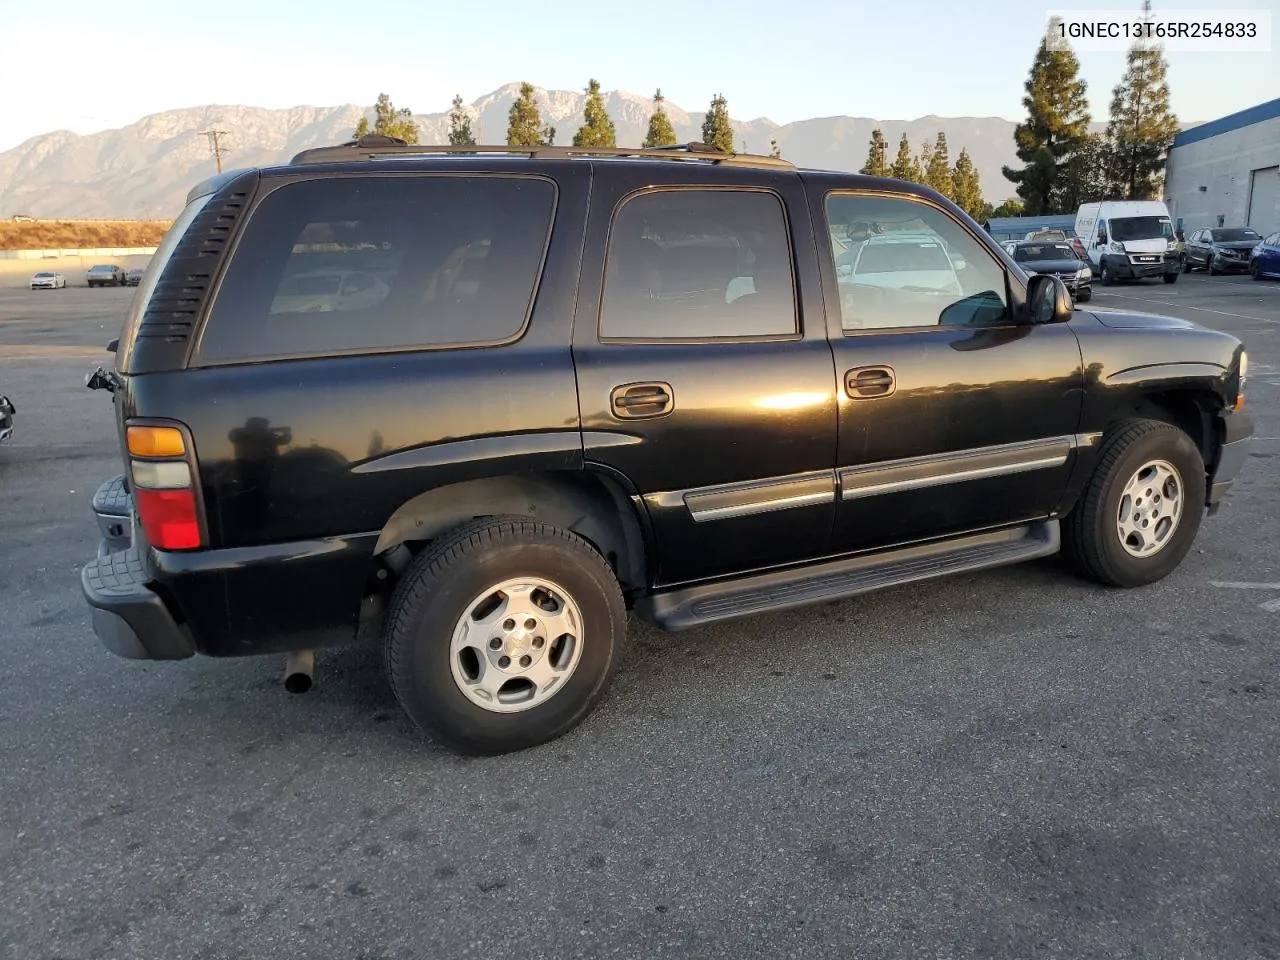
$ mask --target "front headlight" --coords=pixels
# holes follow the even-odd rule
[[[1091,269],[1087,266],[1081,266],[1077,272],[1077,278],[1083,279],[1091,277]]]

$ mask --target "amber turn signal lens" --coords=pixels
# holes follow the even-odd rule
[[[185,455],[185,446],[182,434],[178,429],[170,427],[146,426],[128,426],[127,431],[127,446],[131,455],[145,457],[176,457]]]

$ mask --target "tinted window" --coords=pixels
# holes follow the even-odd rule
[[[422,177],[323,178],[286,184],[265,197],[253,213],[224,278],[200,345],[200,360],[217,361],[501,342],[518,334],[526,320],[546,244],[555,201],[554,185],[531,177]]]
[[[1256,232],[1250,229],[1234,228],[1216,229],[1211,231],[1214,241],[1219,242],[1235,242],[1256,241],[1260,238]]]
[[[792,263],[785,217],[780,199],[771,193],[724,190],[667,190],[637,195],[624,203],[611,226],[599,331],[602,339],[718,339],[792,335],[797,329]]]
[[[947,214],[922,202],[870,195],[834,194],[827,198],[826,208],[838,283],[842,326],[845,331],[945,325],[981,326],[1002,323],[1008,318],[1006,279],[1002,266],[983,245]]]

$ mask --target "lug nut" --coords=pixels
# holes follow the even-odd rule
[[[510,666],[510,658],[504,655],[498,659],[498,667],[505,669]]]
[[[544,637],[538,636],[533,639],[533,644],[534,648],[541,649],[545,642]]]
[[[503,628],[508,631],[514,630],[515,626],[515,621],[512,619],[508,619],[503,623]]]
[[[536,626],[536,621],[531,618],[525,621],[525,628],[529,630],[533,630]]]
[[[495,637],[491,639],[490,644],[489,642],[490,649],[495,650],[501,649],[503,642],[500,638]]]
[[[525,655],[520,658],[520,665],[523,667],[528,667],[531,663],[531,658],[529,655]]]

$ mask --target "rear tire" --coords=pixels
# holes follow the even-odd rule
[[[1103,441],[1095,470],[1072,513],[1063,522],[1063,553],[1080,574],[1108,586],[1130,588],[1157,582],[1177,568],[1192,546],[1203,515],[1206,485],[1204,460],[1188,434],[1163,420],[1135,419],[1118,423]],[[1173,524],[1161,534],[1165,522]]]
[[[439,538],[414,561],[395,590],[384,633],[384,651],[389,682],[404,711],[420,728],[455,751],[477,755],[511,752],[541,744],[566,734],[591,712],[616,670],[625,641],[626,613],[619,585],[604,558],[585,540],[569,531],[524,517],[479,519]]]

